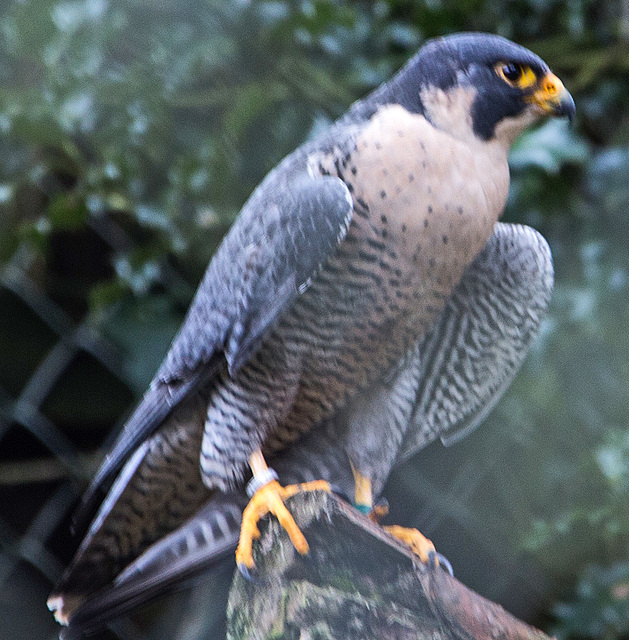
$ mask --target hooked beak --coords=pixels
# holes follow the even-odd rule
[[[540,82],[538,88],[529,96],[528,101],[537,106],[547,115],[559,117],[566,116],[572,121],[576,112],[575,104],[571,95],[564,86],[561,80],[550,71]]]

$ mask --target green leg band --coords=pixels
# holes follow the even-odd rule
[[[365,515],[367,515],[371,512],[372,508],[372,506],[364,504],[360,504],[354,503],[354,507],[360,512]]]

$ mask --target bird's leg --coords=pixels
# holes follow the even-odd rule
[[[277,476],[273,470],[268,467],[260,450],[256,450],[248,460],[253,473],[253,477],[247,489],[251,499],[243,513],[240,538],[236,553],[236,561],[239,567],[249,569],[253,568],[252,545],[253,540],[261,537],[257,524],[260,519],[270,513],[276,517],[281,525],[287,532],[292,543],[299,553],[306,554],[309,548],[306,540],[290,513],[284,504],[284,500],[302,491],[330,490],[328,482],[322,480],[282,487],[277,480]]]
[[[374,504],[372,492],[372,481],[366,476],[362,475],[354,465],[350,462],[355,485],[354,507],[362,513],[368,516],[374,523],[378,523],[388,512],[388,505],[385,500]]]
[[[393,525],[383,527],[391,535],[405,543],[419,558],[425,564],[433,562],[439,564],[438,556],[433,543],[416,529],[402,527],[398,525]],[[369,516],[372,521],[377,522],[385,514],[388,509],[373,505],[372,487],[371,480],[362,474],[352,465],[355,484],[355,495],[354,502],[356,509]]]
[[[362,475],[353,464],[351,465],[355,486],[354,505],[357,510],[366,515],[370,515],[372,511],[373,505],[372,485],[371,480],[367,477]]]

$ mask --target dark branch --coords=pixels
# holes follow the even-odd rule
[[[309,555],[301,556],[295,551],[283,529],[272,519],[261,524],[262,537],[255,546],[256,573],[253,581],[247,581],[237,572],[232,585],[228,608],[228,640],[276,640],[280,638],[404,640],[549,640],[547,636],[516,619],[497,605],[472,592],[441,569],[422,566],[404,546],[339,499],[324,492],[298,494],[287,503],[310,545]]]

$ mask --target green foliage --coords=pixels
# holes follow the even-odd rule
[[[589,156],[587,143],[571,129],[569,124],[564,120],[550,120],[535,130],[525,133],[516,141],[509,158],[511,168],[517,170],[537,168],[546,174],[557,175],[566,164],[583,164]]]
[[[565,602],[554,606],[555,624],[552,631],[560,638],[627,638],[629,633],[627,550],[629,546],[629,452],[627,386],[629,378],[629,344],[625,331],[629,317],[629,262],[625,248],[629,228],[626,214],[629,203],[629,157],[626,148],[606,147],[590,155],[578,186],[569,201],[572,223],[579,232],[570,239],[555,236],[553,248],[562,276],[554,295],[553,321],[563,332],[547,336],[544,381],[550,395],[536,394],[540,404],[534,419],[548,434],[543,442],[527,444],[534,456],[544,462],[541,471],[545,506],[536,507],[538,517],[528,526],[522,543],[554,574],[562,577]],[[561,456],[549,453],[553,449],[561,452]],[[575,588],[564,588],[575,580]]]
[[[600,640],[611,640],[629,635],[629,563],[625,562],[607,568],[596,565],[586,565],[576,589],[576,596],[573,601],[560,603],[554,606],[554,613],[559,622],[554,631],[558,640],[566,638],[596,638]]]

